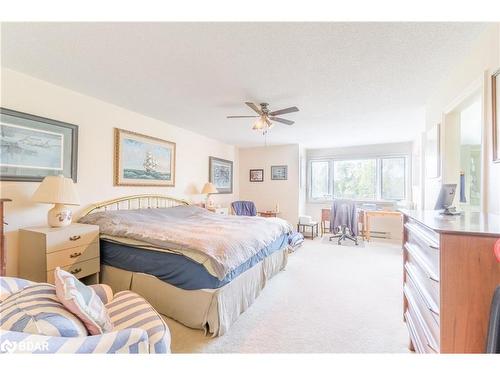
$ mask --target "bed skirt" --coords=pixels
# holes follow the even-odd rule
[[[129,271],[106,265],[101,265],[101,282],[110,285],[115,293],[124,290],[131,290],[137,293],[147,300],[158,312],[191,328],[203,330],[213,336],[223,336],[237,319],[257,298],[269,279],[286,267],[288,255],[288,246],[282,249],[275,252],[222,287],[217,289],[184,290],[163,281],[151,275]]]

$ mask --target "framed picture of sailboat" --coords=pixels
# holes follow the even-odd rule
[[[175,186],[175,161],[176,143],[121,129],[115,128],[115,137],[114,180],[115,185],[124,186]]]

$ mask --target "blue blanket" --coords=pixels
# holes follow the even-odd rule
[[[285,247],[288,242],[288,235],[284,234],[267,246],[263,248],[251,258],[229,273],[221,280],[210,274],[204,266],[183,255],[138,248],[131,246],[116,243],[105,240],[101,240],[101,263],[107,265],[134,272],[139,272],[152,275],[170,284],[186,290],[207,289],[215,289],[223,286],[273,253]]]

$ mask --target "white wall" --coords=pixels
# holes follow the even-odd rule
[[[80,195],[82,206],[76,208],[75,212],[92,203],[121,196],[143,193],[159,193],[199,201],[201,196],[192,194],[200,191],[203,185],[208,179],[208,156],[214,156],[235,161],[234,178],[234,194],[213,195],[216,204],[227,205],[238,196],[238,168],[236,148],[180,128],[107,103],[19,73],[11,70],[1,69],[1,106],[7,108],[78,125],[79,129],[78,177],[77,189]],[[164,187],[113,187],[113,127],[117,127],[176,142],[176,186],[168,188]],[[17,275],[17,229],[25,226],[43,225],[46,221],[47,205],[32,203],[31,196],[40,183],[28,182],[1,182],[1,196],[11,198],[13,202],[6,204],[6,221],[10,224],[6,226],[7,254],[7,271],[9,275]]]
[[[239,196],[241,200],[247,200],[254,201],[259,211],[273,210],[278,202],[281,214],[280,217],[288,221],[294,226],[297,222],[299,214],[300,195],[299,188],[299,144],[292,145],[272,146],[246,148],[239,148]],[[272,165],[288,165],[288,180],[271,180],[270,175]],[[249,169],[264,169],[264,182],[249,182]]]
[[[412,154],[413,146],[411,142],[382,144],[335,148],[313,149],[307,149],[307,160],[325,158],[347,158],[376,157],[390,155],[400,155],[404,154],[409,156]],[[400,222],[397,218],[389,217],[376,217],[371,223],[371,229],[374,231],[387,232],[391,232],[391,238],[397,239],[401,239],[402,230]],[[306,214],[312,216],[315,221],[321,221],[321,210],[324,208],[330,208],[331,202],[315,202],[307,201],[305,208]],[[385,202],[382,206],[392,209],[394,204]],[[412,196],[410,191],[409,197]]]
[[[442,123],[445,118],[444,114],[454,103],[459,104],[457,101],[474,83],[480,81],[483,99],[483,125],[484,169],[483,182],[485,187],[484,192],[484,208],[487,212],[500,214],[500,163],[492,163],[492,115],[491,92],[491,73],[500,67],[500,24],[492,24],[492,25],[480,38],[473,49],[467,53],[467,57],[462,61],[457,61],[455,68],[450,71],[428,101],[426,108],[426,128],[428,129],[435,124]],[[432,210],[441,184],[441,179],[425,179],[425,207]],[[441,150],[445,149],[446,142],[446,131],[444,131],[441,138]],[[442,163],[446,163],[448,155],[444,154],[442,158]]]

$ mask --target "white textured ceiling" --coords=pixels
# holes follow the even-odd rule
[[[226,119],[225,115],[252,114],[243,101],[269,102],[271,110],[296,105],[301,111],[283,117],[296,121],[294,126],[278,125],[271,130],[268,143],[301,143],[308,147],[342,146],[394,142],[411,140],[423,125],[425,100],[452,66],[466,54],[480,33],[488,25],[475,23],[98,23],[3,23],[2,28],[2,66],[7,67],[179,126],[210,136],[228,143],[245,146],[263,144],[262,136],[252,130],[249,119]]]

